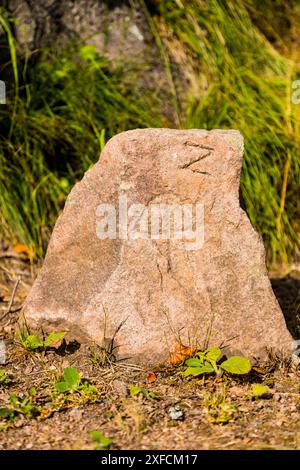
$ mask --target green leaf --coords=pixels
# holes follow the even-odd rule
[[[202,363],[203,363],[205,356],[205,352],[197,352],[196,356],[197,356]]]
[[[64,369],[64,378],[66,383],[68,384],[69,388],[73,388],[79,385],[80,381],[80,375],[76,368],[69,367]]]
[[[97,59],[97,53],[95,47],[92,45],[85,45],[80,48],[80,54],[81,58],[88,61],[92,61]]]
[[[3,418],[7,419],[8,418],[12,418],[14,415],[14,411],[12,409],[8,408],[0,408],[0,417]]]
[[[130,394],[132,397],[138,395],[139,393],[143,393],[143,389],[140,387],[136,386],[132,384],[130,384],[128,385],[130,393]]]
[[[33,397],[37,395],[36,389],[34,387],[30,387],[28,390],[28,394]]]
[[[186,365],[190,367],[199,367],[203,365],[203,361],[199,359],[195,358],[190,358],[192,359],[187,359],[185,362]]]
[[[144,395],[147,398],[153,398],[153,399],[157,398],[157,395],[153,392],[150,391],[146,388],[136,386],[132,384],[130,384],[128,385],[130,393],[130,394],[132,397],[136,396],[140,394]]]
[[[252,387],[252,393],[254,397],[260,397],[268,393],[269,389],[269,387],[264,385],[258,384],[254,384]]]
[[[245,374],[249,373],[251,369],[251,365],[250,360],[242,356],[232,356],[221,364],[220,367],[221,368],[227,372],[231,373],[232,374]]]
[[[19,401],[18,397],[16,396],[18,395],[12,394],[9,398],[10,402],[14,405],[18,405]]]
[[[219,359],[221,355],[221,351],[219,347],[213,347],[209,349],[208,349],[205,355],[205,358],[209,361],[216,363],[218,359]]]
[[[29,350],[33,350],[43,347],[43,342],[41,338],[37,335],[28,335],[24,343],[24,347]]]
[[[104,436],[100,431],[95,430],[90,432],[90,435],[93,440],[94,441],[98,443],[100,448],[102,449],[106,449],[112,444],[112,440]]]
[[[155,393],[146,389],[145,388],[146,393],[145,394],[148,398],[157,399],[158,397]]]
[[[197,376],[206,373],[210,373],[214,372],[214,368],[208,363],[207,363],[197,367],[188,367],[184,373],[183,371],[183,375],[185,376],[189,376],[190,375]]]
[[[12,381],[11,379],[4,369],[0,369],[0,384],[5,385],[11,383]]]
[[[44,347],[49,347],[53,345],[59,341],[64,337],[66,333],[64,332],[51,332],[47,337],[44,342]]]
[[[66,382],[57,382],[55,386],[56,390],[61,393],[65,393],[65,392],[69,391],[70,387],[69,386]]]

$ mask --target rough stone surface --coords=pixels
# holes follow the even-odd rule
[[[84,42],[95,46],[97,51],[113,61],[127,60],[141,56],[145,61],[145,56],[149,58],[150,50],[146,43],[152,38],[145,16],[139,8],[135,8],[126,0],[115,1],[95,0],[41,0],[33,2],[32,0],[4,0],[4,5],[17,20],[14,29],[17,42],[21,50],[33,50],[50,45],[57,41],[63,44],[72,39],[77,38]],[[155,47],[152,43],[152,47],[157,52]]]
[[[292,346],[292,339],[286,327],[284,318],[270,285],[265,264],[265,255],[262,242],[252,226],[245,212],[240,208],[239,189],[243,149],[243,139],[237,131],[223,131],[146,129],[130,131],[117,135],[108,142],[98,162],[72,190],[54,229],[43,266],[24,307],[25,317],[30,326],[50,329],[69,330],[69,337],[91,341],[110,348],[118,359],[130,358],[132,362],[154,363],[166,360],[178,341],[190,346],[223,345],[233,353],[240,352],[252,357],[258,357],[266,348],[289,354]],[[204,243],[201,249],[186,249],[181,240],[115,239],[100,240],[96,235],[97,220],[96,211],[99,204],[110,203],[118,207],[120,195],[127,198],[129,206],[138,203],[150,208],[159,203],[204,205]]]

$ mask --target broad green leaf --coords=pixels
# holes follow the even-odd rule
[[[64,332],[51,332],[47,337],[44,342],[44,347],[49,347],[53,345],[59,341],[64,337],[66,333]]]
[[[0,384],[5,385],[10,383],[11,382],[13,381],[11,379],[4,369],[0,369]]]
[[[205,356],[205,352],[197,352],[196,356],[198,357],[201,362],[202,360],[202,364],[203,363]]]
[[[9,418],[13,417],[14,413],[15,412],[11,409],[7,408],[0,408],[0,417],[3,418]]]
[[[136,396],[141,393],[142,394],[146,397],[149,398],[157,398],[157,395],[153,392],[150,391],[146,388],[136,386],[132,384],[130,384],[128,385],[130,392],[131,397]]]
[[[203,361],[199,359],[195,358],[193,358],[186,360],[185,363],[187,366],[192,367],[199,367],[203,365]]]
[[[249,373],[251,369],[251,365],[250,360],[246,358],[241,356],[232,356],[221,364],[220,367],[221,368],[227,372],[231,373],[232,374],[245,374]]]
[[[31,350],[37,349],[43,346],[43,342],[41,338],[37,335],[28,335],[26,339],[24,344],[26,349],[33,349]]]
[[[37,395],[36,389],[34,387],[30,387],[28,390],[28,393],[31,397],[32,395],[32,397]]]
[[[80,48],[80,55],[82,59],[90,61],[93,61],[97,59],[97,55],[96,48],[92,45],[85,45]]]
[[[60,393],[64,393],[70,390],[70,389],[69,385],[65,382],[57,382],[55,386],[56,390],[60,392]]]
[[[189,376],[190,375],[197,376],[206,373],[210,373],[214,372],[214,368],[209,364],[205,364],[198,367],[188,367],[184,373],[183,371],[183,375],[185,376]]]
[[[93,440],[98,443],[101,448],[102,449],[106,449],[112,444],[112,440],[103,435],[100,431],[95,430],[90,432],[90,435]]]
[[[13,394],[9,397],[9,399],[12,404],[17,405],[19,401],[17,395]]]
[[[69,387],[69,388],[73,388],[79,385],[80,381],[80,375],[76,368],[69,367],[64,369],[64,378]]]
[[[252,387],[252,393],[254,397],[260,397],[264,395],[269,392],[269,387],[264,385],[258,384],[254,384]]]
[[[189,376],[191,375],[196,376],[201,374],[202,373],[198,371],[201,370],[202,365],[201,367],[189,367],[181,374],[184,376]]]
[[[140,393],[142,393],[143,389],[140,387],[136,386],[132,384],[130,384],[128,385],[130,393],[131,396],[135,396],[139,394]]]
[[[213,347],[209,349],[208,349],[205,355],[205,357],[208,361],[217,362],[221,355],[221,351],[219,347]]]

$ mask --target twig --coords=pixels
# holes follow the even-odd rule
[[[7,310],[5,312],[0,319],[1,322],[11,311],[11,308],[13,304],[15,296],[20,280],[20,278],[18,278],[15,283],[14,286],[12,293]]]
[[[115,339],[118,333],[122,327],[126,322],[128,318],[127,316],[124,320],[122,320],[116,329],[110,342],[109,348],[107,352],[111,355],[116,348],[118,348],[118,346],[114,346]]]
[[[22,310],[23,306],[24,305],[20,305],[20,306],[13,308],[10,310],[10,313],[15,313],[21,310]]]
[[[135,364],[127,363],[122,364],[119,362],[117,362],[113,364],[118,368],[127,369],[133,369],[142,371],[146,371],[146,369]]]
[[[12,252],[1,252],[0,255],[0,259],[3,258],[12,258],[21,259],[20,254],[19,254]]]

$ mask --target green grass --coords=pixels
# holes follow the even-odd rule
[[[161,111],[158,100],[146,91],[142,95],[134,84],[139,71],[132,64],[113,69],[107,61],[97,56],[92,47],[73,44],[61,52],[43,51],[36,61],[34,56],[19,71],[22,75],[22,83],[19,88],[18,96],[9,97],[7,106],[0,106],[0,205],[2,209],[0,216],[3,237],[32,246],[36,255],[42,256],[52,227],[68,193],[75,181],[81,178],[86,170],[96,162],[107,138],[124,130],[137,127],[161,127],[169,125]]]
[[[245,158],[242,179],[242,190],[251,221],[263,237],[270,261],[281,259],[288,261],[292,255],[300,232],[299,198],[300,176],[300,105],[291,105],[291,81],[300,78],[300,53],[291,38],[300,32],[300,9],[296,2],[280,0],[260,2],[256,0],[169,0],[144,3],[140,0],[138,4],[146,11],[153,37],[160,51],[169,89],[164,96],[135,84],[143,72],[143,66],[130,63],[112,67],[107,60],[97,55],[91,47],[74,44],[67,45],[64,50],[44,50],[17,64],[14,44],[9,21],[3,11],[1,17],[10,49],[16,87],[9,97],[8,106],[0,106],[0,194],[2,237],[32,245],[36,254],[42,256],[53,224],[71,187],[96,160],[107,138],[120,131],[137,127],[237,128],[245,137]],[[190,77],[190,86],[186,87],[173,66],[176,49],[181,49],[181,67]],[[173,122],[168,121],[164,113],[166,99],[173,108]],[[155,8],[148,11],[149,3],[155,3]]]

